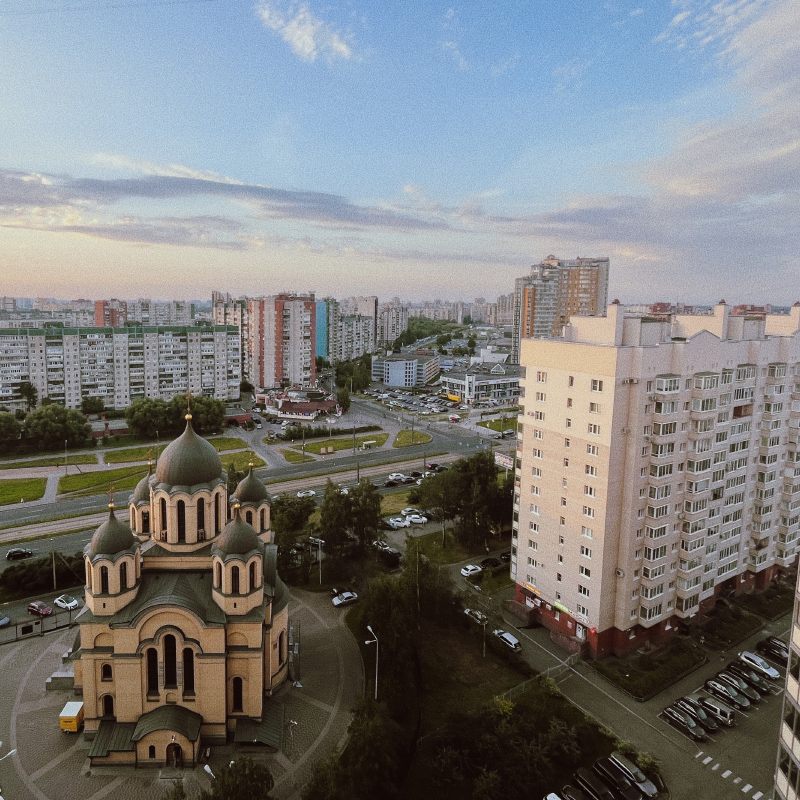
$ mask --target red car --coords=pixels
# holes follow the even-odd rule
[[[37,600],[30,603],[28,607],[28,613],[44,617],[52,614],[52,609],[49,607],[42,601]]]

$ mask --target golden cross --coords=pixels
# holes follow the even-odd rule
[[[114,504],[113,496],[114,494],[115,488],[113,483],[109,483],[109,488],[107,493],[109,497],[109,507],[113,508]]]
[[[185,396],[187,400],[187,409],[188,413],[191,413],[191,391],[187,389]]]

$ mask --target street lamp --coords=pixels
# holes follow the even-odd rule
[[[67,474],[68,470],[68,456],[67,454],[68,440],[65,440],[65,475]]]
[[[379,654],[379,643],[378,638],[371,627],[372,626],[366,625],[367,629],[374,638],[371,640],[366,640],[364,645],[368,645],[374,643],[376,644],[375,678],[375,683],[374,698],[376,702],[378,698],[378,676]]]
[[[215,776],[211,769],[210,765],[206,764],[204,766],[204,771],[211,776],[211,778],[215,779]]]

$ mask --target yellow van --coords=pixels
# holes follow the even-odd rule
[[[59,716],[59,721],[60,729],[66,732],[79,732],[83,724],[84,718],[84,703],[81,701],[72,701],[66,703]]]

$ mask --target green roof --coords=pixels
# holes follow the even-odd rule
[[[234,738],[234,743],[259,742],[277,750],[281,750],[284,726],[285,712],[284,705],[273,698],[267,698],[262,720],[242,719],[237,720]]]
[[[184,707],[176,705],[164,705],[141,716],[135,725],[135,729],[131,737],[133,742],[137,742],[152,732],[164,730],[171,731],[184,735],[188,740],[194,742],[198,741],[202,719],[201,715]]]
[[[101,720],[101,722],[89,752],[89,757],[107,757],[109,752],[132,751],[136,748],[132,739],[137,723],[121,723],[111,720]]]

